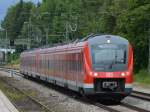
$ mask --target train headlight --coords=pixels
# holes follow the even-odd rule
[[[107,40],[107,43],[110,43],[110,40]]]
[[[121,76],[125,76],[125,73],[121,73]]]
[[[98,76],[98,73],[94,73],[94,76]]]

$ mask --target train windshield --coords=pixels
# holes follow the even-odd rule
[[[91,46],[92,62],[93,69],[96,71],[117,71],[126,70],[127,68],[127,45],[123,45],[109,44],[103,44],[99,45],[93,45]]]

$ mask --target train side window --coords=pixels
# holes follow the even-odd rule
[[[41,56],[39,60],[40,64],[40,70],[42,66],[41,63],[42,65],[41,61],[42,63],[41,58]]]
[[[79,53],[78,56],[78,71],[81,72],[82,68],[82,53]]]
[[[47,61],[45,60],[47,60],[45,55],[44,57],[44,69],[47,69]]]
[[[42,54],[42,69],[45,67],[43,66],[44,64],[43,56]]]
[[[50,58],[48,58],[48,68],[49,70],[51,65],[50,64]]]
[[[44,58],[45,62],[45,69],[47,70],[48,65],[47,60],[47,56],[45,54],[45,60]]]
[[[50,69],[52,69],[53,65],[53,60],[49,60],[50,62]]]
[[[62,59],[60,58],[59,62],[60,68],[60,72],[62,72]]]
[[[40,63],[40,70],[42,66],[41,64],[43,63],[41,63],[42,61],[41,62],[41,56],[39,61]]]
[[[48,64],[48,70],[50,66],[49,56],[47,60]]]
[[[76,54],[76,70],[78,73],[78,54]]]
[[[43,54],[43,66],[44,70],[46,66],[45,60],[45,56]]]
[[[40,56],[40,68],[42,68],[42,60]]]
[[[69,54],[67,54],[66,57],[66,72],[68,72],[69,61],[68,56],[69,58]]]
[[[71,63],[69,63],[70,65],[70,69],[72,72],[73,69],[72,64],[73,66],[72,56],[71,54],[71,58],[69,62]]]
[[[72,64],[72,70],[75,71],[76,71],[76,61],[75,56],[77,55],[73,54],[72,55],[72,60],[73,64],[72,62],[73,66]]]
[[[55,72],[56,64],[56,58],[54,58],[53,65],[53,69]],[[54,54],[54,56],[55,56],[55,55]]]
[[[64,59],[63,62],[64,71],[66,71],[66,61],[68,61]]]
[[[56,55],[56,65],[55,70],[59,69],[58,68],[58,59]]]
[[[46,59],[47,65],[47,71],[49,67],[49,57],[50,56],[46,55]]]
[[[53,60],[49,59],[49,69],[52,69],[52,61]]]
[[[44,58],[45,62],[45,69],[47,70],[48,65],[47,60],[47,56],[45,54],[45,60]]]
[[[45,62],[44,57],[45,56],[42,56],[42,67],[43,69],[45,65],[44,60]]]
[[[50,64],[51,66],[52,71],[53,69],[53,65],[54,67],[53,61],[55,60],[51,60]],[[53,57],[53,56],[52,55],[52,57]]]
[[[45,69],[47,69],[48,64],[47,63],[47,59],[45,54],[44,58],[45,62]]]
[[[58,54],[57,56],[57,62],[56,60],[57,64],[56,68],[58,69],[55,69],[59,71],[60,70],[58,60]]]
[[[43,69],[45,65],[44,64],[44,60],[45,62],[44,57],[43,55],[42,58],[42,67]]]
[[[41,65],[41,69],[42,67],[42,55],[40,61],[41,61],[40,63]]]
[[[51,63],[50,58],[51,60],[51,54],[48,59],[49,65],[49,70],[51,67]]]

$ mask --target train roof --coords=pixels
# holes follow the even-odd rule
[[[82,48],[85,44],[86,43],[92,44],[101,43],[106,43],[107,41],[108,40],[109,40],[114,43],[119,44],[117,43],[128,44],[128,40],[119,36],[115,35],[105,35],[95,34],[91,34],[93,35],[89,35],[81,40],[76,40],[75,42],[66,44],[65,45],[61,45],[52,47],[44,48],[39,48],[32,50],[23,52],[21,55],[26,54],[41,53],[45,53],[53,51],[64,50],[76,48],[76,49],[78,48]]]
[[[97,44],[103,43],[107,43],[107,40],[110,40],[110,43],[121,44],[128,44],[128,40],[119,36],[113,35],[97,35],[93,37],[88,39],[89,40],[87,40],[89,44],[94,44],[99,43]]]
[[[55,51],[66,50],[72,48],[72,49],[76,49],[83,48],[84,44],[85,46],[85,40],[84,42],[72,43],[71,43],[64,45],[52,47],[46,48],[38,48],[34,50],[26,51],[21,54],[21,55],[26,54],[40,53],[46,53]]]

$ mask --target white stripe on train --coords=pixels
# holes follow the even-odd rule
[[[51,76],[47,76],[41,75],[38,73],[33,73],[32,71],[32,75],[33,77],[40,76],[40,77],[42,80],[46,80],[46,77],[49,81],[50,82],[52,83],[55,79],[58,84],[59,82],[59,85],[63,86],[60,84],[66,84],[67,83],[69,85],[76,87],[90,88],[94,88],[94,84],[80,83],[82,82],[73,81],[60,78]],[[125,83],[125,88],[131,88],[134,86],[131,84],[127,83],[126,85]],[[30,74],[31,77],[31,73],[27,73]],[[24,73],[26,73],[25,71]]]

